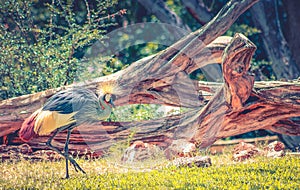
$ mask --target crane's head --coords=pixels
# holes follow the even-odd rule
[[[98,92],[100,101],[102,101],[109,105],[111,107],[115,107],[114,103],[113,103],[116,98],[115,92],[116,94],[117,90],[117,86],[116,82],[112,82],[108,81],[109,82],[104,82],[100,85],[102,86],[98,86]]]
[[[116,98],[117,97],[113,94],[104,94],[103,99],[103,101],[109,105],[111,107],[115,107],[114,103],[113,103]]]

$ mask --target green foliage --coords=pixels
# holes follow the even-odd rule
[[[149,104],[151,105],[146,104],[142,104],[138,105],[129,105],[115,108],[110,118],[110,120],[115,121],[140,121],[144,120],[155,119],[160,118],[164,116],[164,113],[161,111],[159,111],[160,105],[155,105]]]
[[[0,10],[1,16],[0,21],[1,25],[0,32],[1,47],[0,56],[0,99],[4,99],[25,94],[31,93],[72,83],[76,75],[76,71],[79,64],[80,54],[89,46],[97,40],[101,40],[108,26],[112,25],[111,20],[102,17],[107,14],[107,9],[115,4],[117,1],[97,1],[96,6],[90,6],[87,1],[83,0],[75,3],[75,1],[67,1],[53,0],[52,3],[43,3],[32,0],[10,0],[0,2]]]
[[[267,61],[263,59],[264,60],[259,60],[253,59],[251,65],[251,71],[255,73],[262,73],[259,75],[262,75],[263,73],[264,79],[265,80],[276,80],[275,74],[274,74],[271,66],[272,64],[272,62]]]
[[[270,66],[271,64],[272,63],[265,60],[261,60],[257,61],[258,60],[253,59],[253,62],[251,64],[251,69],[254,70],[260,69],[262,66]]]
[[[298,189],[300,181],[299,175],[300,169],[300,158],[287,156],[279,159],[270,159],[259,157],[252,162],[244,163],[235,163],[231,161],[227,161],[227,155],[212,156],[213,166],[206,168],[186,168],[166,167],[167,162],[160,160],[144,163],[139,162],[130,164],[124,164],[113,162],[108,159],[90,160],[78,160],[79,164],[87,171],[87,176],[70,169],[71,178],[67,180],[60,178],[64,175],[65,169],[64,161],[56,162],[33,162],[29,161],[13,162],[4,162],[0,163],[2,174],[0,177],[0,187],[4,189]]]
[[[245,24],[233,24],[230,28],[225,34],[225,35],[229,36],[233,36],[237,33],[241,33],[248,37],[249,37],[253,35],[261,33],[262,32],[258,29]]]
[[[201,24],[195,20],[191,14],[189,12],[183,5],[181,0],[167,0],[166,3],[167,6],[173,11],[182,19],[183,23],[187,25],[193,32],[201,27]]]

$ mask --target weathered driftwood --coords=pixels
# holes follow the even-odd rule
[[[115,103],[117,106],[138,103],[171,105],[192,108],[189,112],[179,115],[167,117],[156,120],[133,122],[101,122],[90,125],[82,125],[73,131],[70,141],[70,151],[78,150],[82,151],[91,150],[100,154],[118,141],[127,141],[129,134],[134,134],[132,140],[140,140],[157,144],[164,148],[170,145],[174,139],[184,139],[191,142],[197,143],[199,147],[207,147],[218,139],[259,129],[267,129],[288,134],[300,135],[299,121],[294,121],[289,118],[300,116],[300,86],[299,82],[263,82],[255,84],[253,89],[253,76],[248,73],[250,62],[255,46],[245,37],[239,34],[232,39],[224,37],[216,38],[224,33],[237,18],[243,12],[256,2],[248,0],[239,1],[235,0],[227,4],[213,20],[201,29],[192,33],[165,50],[131,64],[128,68],[117,73],[78,85],[84,85],[88,88],[94,90],[105,81],[118,81],[119,94]],[[38,93],[14,98],[0,102],[0,137],[5,137],[9,144],[18,144],[22,142],[15,135],[24,119],[41,106],[47,98],[63,88],[72,88],[68,86]],[[200,82],[191,80],[188,76],[193,71],[211,63],[222,63],[225,84]],[[48,137],[39,137],[28,143],[34,148],[40,149],[45,147],[44,143]],[[55,143],[62,148],[65,140],[65,134],[61,133],[55,139]],[[202,97],[201,92],[206,92],[212,96]],[[209,98],[209,103],[205,105],[205,101],[200,100]],[[225,53],[221,56],[225,47]]]
[[[137,77],[133,74],[140,76],[145,74],[144,70],[135,71],[136,67],[140,65],[150,64],[150,67],[153,63],[148,62],[155,56],[150,56],[133,63],[131,67],[106,77],[98,78],[92,81],[88,81],[83,84],[77,84],[54,89],[51,89],[41,92],[9,99],[0,102],[0,137],[10,134],[19,129],[23,121],[32,113],[43,105],[47,99],[60,90],[73,87],[77,85],[83,85],[88,88],[95,91],[96,88],[106,81],[115,81],[123,75],[131,75],[131,87],[125,87],[120,85],[120,91],[115,105],[120,106],[128,104],[143,103],[161,104],[195,108],[203,104],[199,101],[198,92],[199,90],[206,91],[212,95],[221,84],[194,81],[189,79],[187,74],[183,74],[183,71],[177,75],[163,78],[158,78],[155,80],[142,80],[141,77]],[[190,73],[200,67],[213,63],[221,63],[221,56],[223,51],[231,39],[231,37],[219,37],[205,48],[198,58],[195,58],[198,64],[192,63],[193,65],[187,68],[188,72]],[[157,90],[159,84],[165,84],[166,82],[173,83],[168,85],[160,87],[161,91]],[[185,99],[180,100],[177,94],[180,93]],[[176,93],[169,90],[177,86]],[[120,78],[118,81],[122,81]],[[190,89],[189,87],[194,87]]]

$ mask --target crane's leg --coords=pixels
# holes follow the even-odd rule
[[[65,143],[64,152],[68,157],[68,151],[69,153],[68,146],[71,132],[68,128],[67,133],[67,138]],[[66,159],[66,178],[69,178],[68,162],[68,159]]]
[[[72,164],[74,167],[76,171],[77,173],[79,169],[82,173],[86,174],[84,173],[86,173],[78,164],[75,160],[68,156],[68,154],[63,153],[56,147],[51,144],[51,143],[53,139],[58,133],[58,132],[63,131],[58,129],[58,131],[57,129],[51,137],[50,135],[50,137],[46,143],[47,146],[58,153],[65,157],[66,161],[66,163],[68,159]],[[68,137],[66,142],[68,145],[69,141],[69,140]]]
[[[71,129],[68,129],[67,132],[67,138],[66,140],[64,149],[65,155],[68,159],[67,158],[66,161],[66,168],[68,173],[68,160],[70,161],[70,162],[74,167],[76,171],[77,172],[78,172],[77,168],[78,169],[83,173],[86,174],[86,173],[79,165],[75,160],[70,157],[69,156],[69,148],[68,150],[69,141],[71,133]],[[67,176],[68,176],[68,174],[67,172],[66,175]],[[67,177],[65,177],[67,178],[69,177]]]

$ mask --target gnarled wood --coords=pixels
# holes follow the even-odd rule
[[[137,61],[124,70],[114,74],[76,85],[82,85],[95,91],[98,86],[107,81],[117,81],[119,90],[115,104],[119,106],[128,104],[141,103],[170,105],[191,108],[189,112],[179,115],[171,116],[155,120],[136,122],[101,122],[88,125],[81,125],[71,134],[70,145],[70,151],[81,150],[79,151],[91,150],[100,154],[118,141],[126,141],[129,135],[134,133],[133,140],[140,140],[157,144],[164,148],[170,145],[174,139],[183,139],[196,143],[202,148],[209,146],[218,139],[259,129],[267,129],[288,134],[300,135],[299,121],[290,118],[300,116],[300,85],[297,81],[284,83],[278,82],[274,84],[267,82],[256,83],[253,90],[253,76],[248,73],[251,58],[255,48],[254,44],[242,35],[238,34],[232,39],[227,37],[216,38],[225,32],[240,14],[257,1],[246,0],[240,1],[234,0],[228,3],[213,20],[201,29],[185,37],[170,47],[156,54]],[[16,133],[24,119],[41,106],[46,99],[61,89],[75,87],[72,85],[56,89],[52,89],[31,95],[27,95],[0,102],[0,136],[9,135],[8,143],[15,144],[22,143],[12,132]],[[212,63],[222,63],[225,84],[193,81],[188,76],[192,71]],[[43,148],[48,137],[39,137],[28,143],[34,148]],[[54,143],[62,148],[65,140],[65,134],[61,133],[54,139]],[[222,60],[222,53],[226,46],[226,49]],[[205,93],[210,96],[201,96]]]
[[[134,69],[140,65],[147,65],[151,66],[154,55],[140,60],[132,64],[131,67],[111,75],[99,78],[80,84],[76,84],[54,89],[50,89],[45,91],[1,101],[0,104],[0,137],[7,135],[19,129],[24,119],[42,106],[47,99],[57,92],[64,89],[82,85],[94,91],[96,91],[97,86],[101,86],[102,83],[108,81],[115,81],[123,75],[127,75],[127,81],[129,76],[131,76],[131,87],[120,86],[120,90],[115,105],[120,106],[128,104],[145,103],[160,104],[195,108],[202,105],[202,102],[199,102],[199,95],[197,91],[200,90],[211,92],[215,89],[214,85],[211,87],[207,86],[207,87],[200,86],[198,90],[198,81],[192,81],[184,71],[179,72],[176,76],[163,77],[151,80],[141,80],[141,78],[136,76],[144,75],[144,71],[142,69],[138,71]],[[185,68],[186,72],[190,73],[199,67],[214,63],[221,63],[221,56],[223,51],[231,39],[231,37],[219,37],[210,44],[202,51],[200,50],[199,57],[195,57],[196,62],[192,63]],[[160,87],[160,90],[153,88],[168,82],[172,84]],[[178,98],[178,94],[186,99],[187,100],[180,99]],[[189,88],[194,85],[196,87]]]
[[[240,90],[237,97],[242,107],[236,107],[232,101],[226,101],[226,95],[230,96],[238,92],[218,83],[207,83],[211,85],[199,82],[198,88],[204,90],[213,93],[219,88],[219,89],[204,108],[195,108],[188,112],[181,115],[171,116],[155,120],[136,122],[100,122],[93,125],[85,126],[80,126],[73,132],[70,142],[70,147],[71,151],[80,150],[83,152],[86,150],[91,150],[99,154],[117,142],[126,142],[130,134],[134,133],[133,141],[140,140],[153,143],[165,148],[169,146],[174,139],[185,139],[191,142],[198,143],[198,147],[206,147],[210,145],[218,139],[251,131],[261,129],[267,129],[288,134],[296,135],[300,135],[300,131],[299,122],[288,119],[292,117],[300,116],[300,102],[299,100],[300,86],[299,82],[259,82],[254,85],[254,89],[249,93],[247,85],[242,85],[244,82],[251,86],[252,82],[251,75],[248,76],[247,70],[243,70],[243,72],[239,73],[239,77],[249,77],[251,80],[240,80],[228,77],[228,84],[231,84],[232,80],[245,90]],[[224,74],[236,74],[234,69],[239,67],[241,62],[244,63],[245,68],[249,68],[250,58],[255,48],[243,35],[236,35],[230,44],[232,48],[227,48],[223,61],[223,67],[225,68],[226,63],[230,65],[228,69],[224,69]],[[34,148],[46,148],[41,146],[41,142],[46,142],[47,137],[40,137],[30,142],[30,145]],[[65,134],[60,133],[55,140],[56,145],[63,147]],[[11,142],[16,144],[21,143],[16,137]],[[230,55],[232,59],[225,57]],[[284,96],[286,98],[278,98]],[[234,62],[238,65],[233,64]]]

